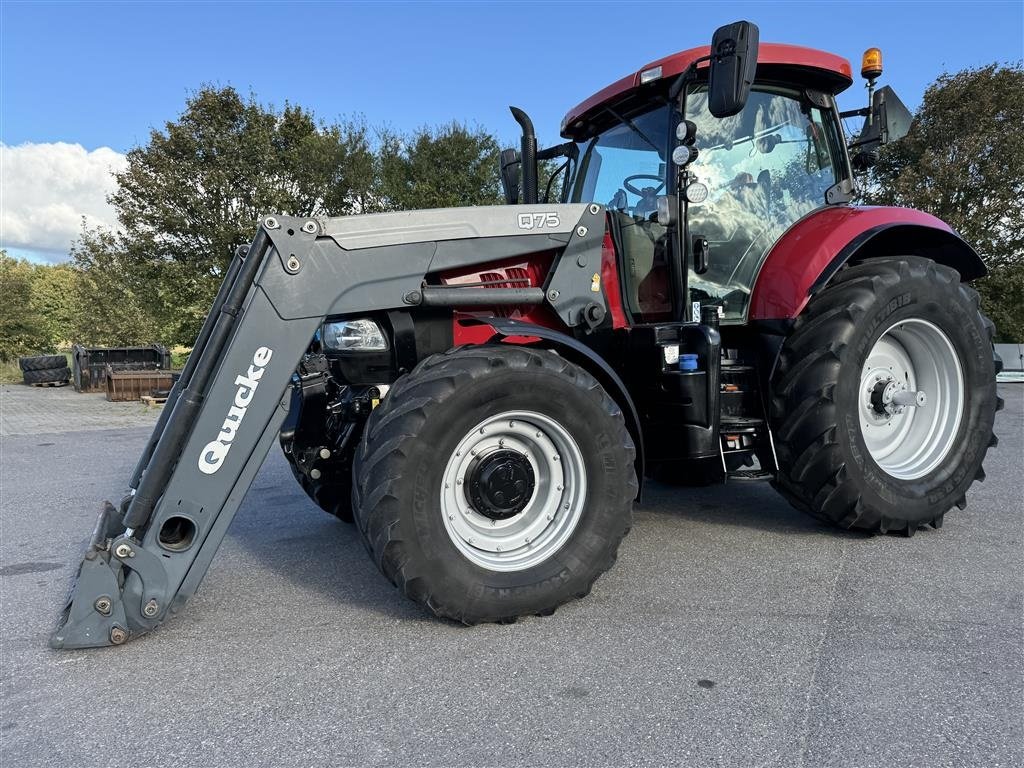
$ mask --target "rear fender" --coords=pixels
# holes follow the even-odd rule
[[[911,208],[837,206],[822,209],[797,222],[776,242],[767,255],[756,279],[751,298],[749,320],[755,322],[792,320],[798,317],[811,297],[827,285],[833,276],[849,261],[895,255],[920,255],[957,270],[964,282],[986,275],[986,268],[977,253],[945,223],[933,216]]]
[[[472,344],[495,340],[541,346],[555,350],[568,360],[582,367],[597,379],[622,410],[626,424],[636,447],[635,465],[639,484],[638,500],[642,493],[645,464],[644,442],[641,425],[636,408],[625,384],[608,362],[594,351],[574,338],[554,329],[506,318],[491,317],[484,319],[466,319],[461,321],[462,331],[456,329],[456,343],[472,340]]]

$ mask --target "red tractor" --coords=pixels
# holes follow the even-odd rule
[[[521,150],[502,153],[502,176],[509,205],[318,219],[266,216],[250,246],[240,249],[119,507],[106,504],[53,644],[59,648],[117,644],[154,628],[193,594],[271,444],[278,439],[298,481],[319,506],[356,525],[374,562],[400,590],[438,615],[469,623],[548,613],[586,592],[614,561],[645,475],[682,483],[723,481],[732,475],[767,478],[797,508],[842,528],[913,535],[921,526],[939,527],[981,472],[998,408],[993,330],[968,282],[986,273],[978,254],[942,221],[915,210],[853,206],[854,169],[869,166],[880,145],[906,134],[911,117],[889,88],[873,89],[882,65],[874,48],[864,58],[870,106],[843,114],[834,97],[853,83],[849,62],[826,52],[758,42],[756,26],[741,22],[718,29],[711,45],[665,57],[614,83],[568,112],[561,129],[566,143],[540,151],[526,113],[512,109],[523,130]],[[538,171],[561,159],[560,201],[538,190]],[[856,138],[844,136],[842,117],[865,118]]]

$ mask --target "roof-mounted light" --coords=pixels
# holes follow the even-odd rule
[[[662,78],[662,66],[657,66],[641,71],[640,76],[640,83],[645,84],[656,80]]]
[[[880,48],[873,47],[866,50],[862,57],[862,64],[861,73],[862,77],[869,80],[873,80],[877,78],[881,75],[883,70],[882,61],[882,54]]]

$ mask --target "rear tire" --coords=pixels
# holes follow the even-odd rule
[[[40,355],[40,356],[19,357],[19,366],[23,372],[48,370],[53,369],[62,369],[67,367],[67,358],[63,355]]]
[[[958,272],[920,257],[905,256],[872,259],[842,270],[829,287],[810,301],[783,347],[772,382],[771,417],[780,468],[774,485],[795,507],[840,527],[874,532],[901,531],[911,535],[926,523],[939,528],[948,509],[966,506],[966,491],[976,479],[984,479],[982,463],[988,448],[997,444],[992,431],[995,413],[1001,406],[994,381],[997,370],[992,341],[995,326],[980,313],[978,293],[960,281]],[[924,395],[919,406],[904,406],[891,399],[896,391],[906,398],[919,391]]]
[[[619,543],[630,528],[632,503],[636,495],[635,450],[620,409],[589,373],[549,351],[492,345],[462,348],[427,358],[397,383],[370,417],[355,459],[353,505],[356,522],[375,564],[403,592],[438,615],[467,623],[513,620],[520,615],[549,614],[566,601],[587,595],[594,581],[614,563]]]

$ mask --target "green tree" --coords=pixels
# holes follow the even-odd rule
[[[251,240],[259,215],[271,212],[301,216],[336,215],[360,211],[371,193],[373,158],[365,126],[358,121],[323,127],[304,109],[287,104],[281,112],[240,96],[234,89],[205,87],[191,97],[179,119],[151,132],[148,144],[128,152],[128,168],[117,176],[118,190],[109,198],[119,217],[120,235],[113,239],[92,237],[82,245],[92,259],[100,246],[115,246],[106,267],[136,272],[155,282],[147,290],[150,314],[158,319],[165,342],[189,343],[193,339],[215,293],[219,279],[236,247]]]
[[[455,122],[435,129],[421,128],[409,137],[386,130],[380,133],[378,156],[378,208],[386,210],[400,210],[500,204],[503,200],[498,173],[499,146],[495,138],[480,128],[471,130]]]
[[[58,264],[34,265],[31,282],[31,306],[41,319],[41,330],[47,340],[49,349],[65,348],[74,341],[72,334],[78,313],[78,308],[75,298],[77,289],[78,273],[70,264]]]
[[[94,346],[117,346],[152,343],[156,341],[170,341],[168,332],[161,325],[161,318],[154,308],[160,300],[161,273],[175,269],[173,262],[164,264],[154,261],[141,261],[125,247],[124,240],[108,230],[83,228],[82,234],[72,248],[71,255],[76,275],[73,296],[75,310],[72,316],[70,334],[74,342]]]
[[[989,275],[976,283],[987,314],[995,321],[1000,340],[1024,341],[1024,129],[1024,67],[1017,65],[993,65],[940,76],[927,90],[907,137],[884,147],[870,178],[869,202],[920,208],[946,221],[977,249],[989,268]]]
[[[15,357],[49,350],[49,342],[44,325],[44,319],[32,303],[32,288],[34,273],[33,265],[25,260],[12,258],[4,251],[0,250],[0,334],[0,360],[8,361]]]

